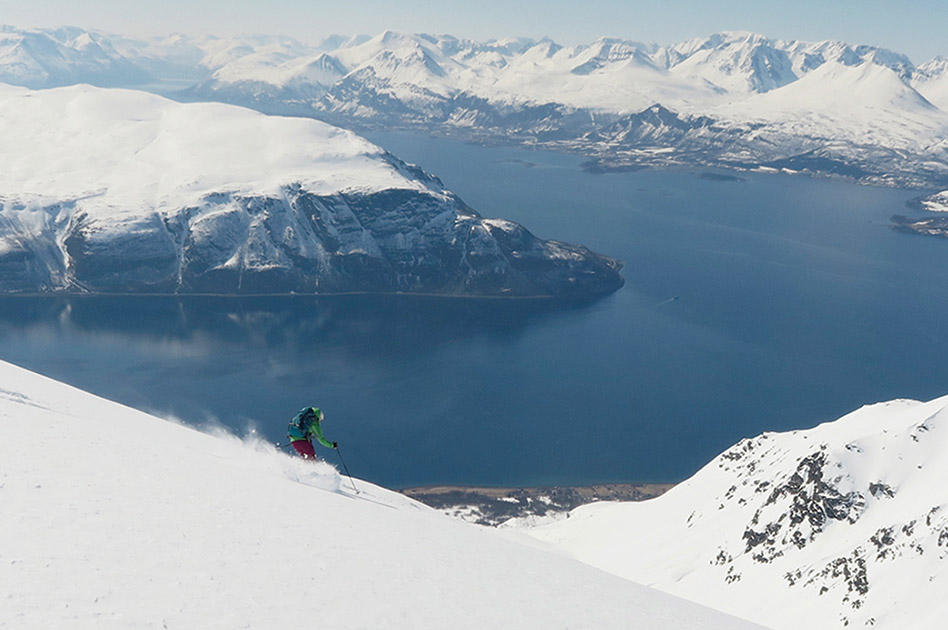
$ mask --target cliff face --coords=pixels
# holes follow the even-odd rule
[[[392,189],[368,194],[315,195],[299,187],[289,187],[281,197],[214,194],[201,206],[184,208],[165,216],[153,213],[119,231],[110,228],[108,221],[81,212],[75,213],[62,234],[46,234],[32,243],[36,250],[47,248],[50,241],[63,243],[63,258],[54,271],[47,268],[34,250],[17,255],[21,273],[6,274],[0,285],[9,290],[21,290],[39,281],[52,289],[77,289],[94,292],[269,293],[411,292],[478,295],[557,296],[585,295],[610,292],[622,285],[618,262],[578,246],[538,239],[517,223],[483,219],[454,196]]]
[[[268,117],[238,108],[216,104],[182,105],[152,96],[84,87],[36,92],[15,89],[1,105],[14,146],[0,149],[0,164],[6,168],[0,188],[0,290],[7,292],[301,293],[406,292],[493,296],[579,296],[611,292],[622,285],[619,262],[579,246],[539,239],[515,222],[484,218],[443,187],[439,181],[352,134],[315,121]]]

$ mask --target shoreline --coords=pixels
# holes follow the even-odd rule
[[[496,527],[513,518],[539,518],[564,514],[582,505],[603,501],[642,501],[658,497],[674,487],[677,483],[605,483],[582,486],[545,486],[513,488],[437,485],[401,489],[397,491],[421,502],[454,518],[481,525]]]

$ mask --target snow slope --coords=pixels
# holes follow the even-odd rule
[[[718,608],[780,630],[854,628],[933,630],[943,628],[948,606],[944,594],[948,581],[948,476],[948,396],[925,403],[901,400],[867,406],[840,419],[805,431],[763,435],[740,442],[667,494],[643,503],[594,504],[576,509],[567,519],[533,528],[530,533],[579,559],[616,574]],[[663,551],[674,546],[673,556]]]
[[[912,82],[913,86],[931,102],[943,110],[948,111],[948,60],[944,57],[938,57],[918,67]]]
[[[489,530],[456,522],[404,497],[357,479],[358,496],[329,464],[305,462],[274,451],[273,447],[203,433],[138,412],[0,362],[0,628],[285,628],[574,628],[748,630],[757,626],[626,581]]]
[[[768,125],[765,131],[757,131],[759,135],[778,132],[791,137],[815,137],[895,149],[922,151],[926,149],[925,143],[948,136],[948,114],[934,106],[890,69],[867,61],[854,66],[828,61],[798,80],[738,102],[711,109],[711,115],[732,121],[734,125],[761,123]]]

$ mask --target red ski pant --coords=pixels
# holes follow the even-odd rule
[[[316,456],[313,444],[309,441],[305,440],[292,441],[292,445],[301,457],[305,459],[316,459]]]

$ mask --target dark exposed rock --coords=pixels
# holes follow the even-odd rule
[[[865,505],[864,497],[856,491],[844,493],[824,478],[827,460],[825,451],[818,451],[800,461],[795,472],[782,484],[775,485],[761,508],[757,510],[743,537],[746,542],[746,552],[753,552],[755,561],[767,562],[781,554],[780,547],[788,543],[800,549],[805,546],[819,534],[830,520],[854,522],[858,519]],[[778,537],[782,530],[779,520],[784,518],[788,521],[782,537]]]
[[[205,196],[203,205],[160,215],[155,212],[117,223],[110,217],[97,218],[77,209],[66,226],[52,226],[43,235],[30,234],[8,220],[0,226],[0,238],[20,244],[0,257],[0,268],[5,271],[0,289],[19,292],[77,291],[98,293],[202,293],[225,294],[389,292],[487,296],[582,297],[608,293],[622,286],[619,262],[579,246],[539,239],[515,222],[484,219],[452,194],[393,189],[361,194],[316,195],[296,186],[287,186],[280,197],[217,193]]]
[[[877,498],[894,498],[896,490],[887,484],[880,482],[869,484],[869,491],[871,495]]]

